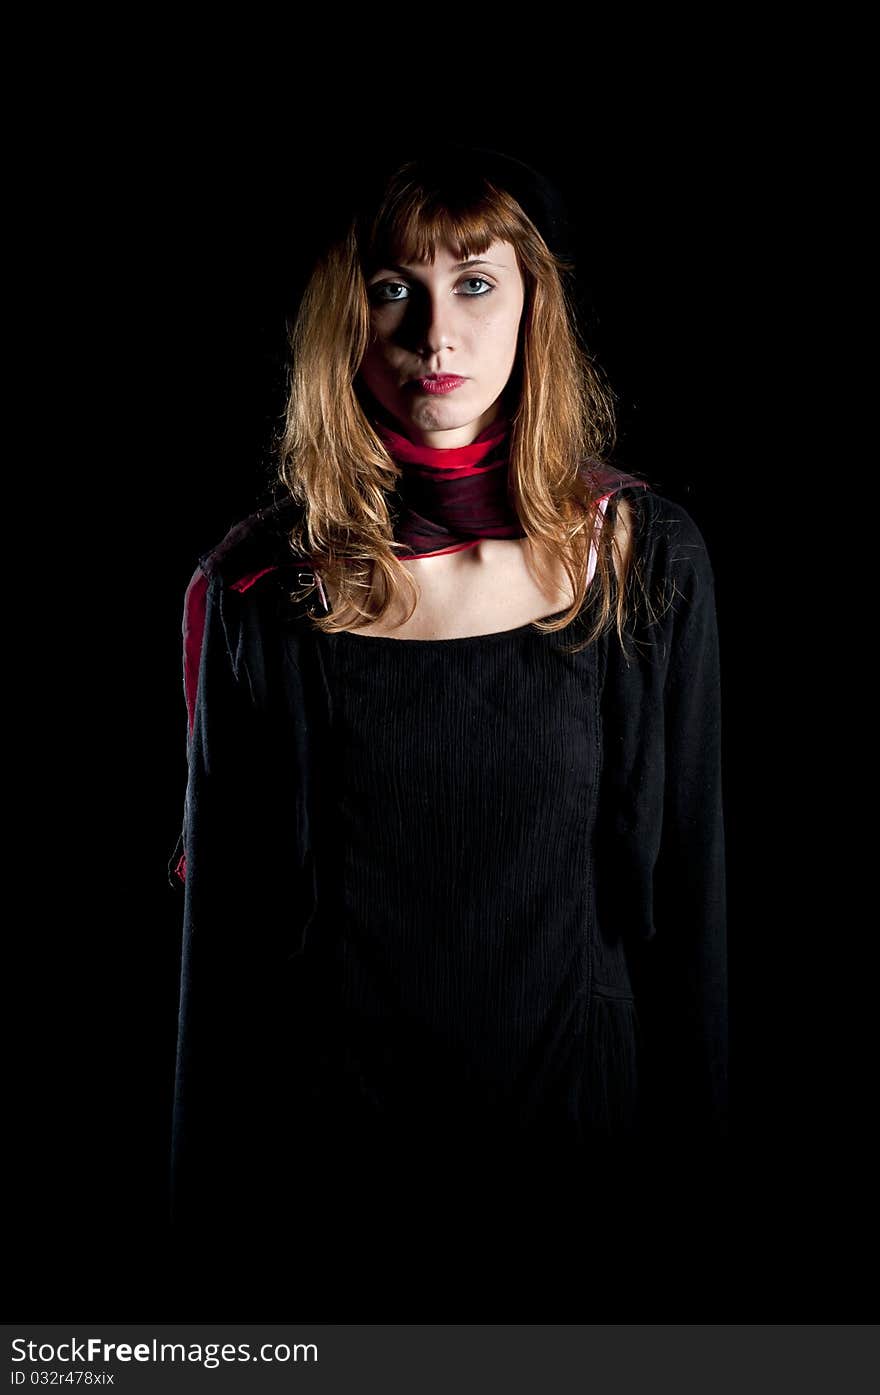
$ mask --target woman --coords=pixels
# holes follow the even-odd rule
[[[363,187],[349,225],[325,247],[305,289],[292,337],[293,368],[276,497],[201,558],[187,593],[184,619],[189,773],[178,877],[186,885],[173,1155],[174,1208],[179,1231],[293,1234],[312,1209],[356,1219],[377,1187],[400,1221],[425,1190],[447,1197],[437,1234],[452,1216],[483,1214],[497,1182],[578,1175],[599,1155],[711,1143],[726,1134],[726,952],[718,649],[712,569],[700,531],[684,509],[602,458],[614,436],[611,402],[577,333],[560,197],[538,173],[500,153],[448,145]],[[473,1192],[476,1173],[496,1181]]]

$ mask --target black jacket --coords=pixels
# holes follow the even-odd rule
[[[232,528],[220,545],[201,557],[187,593],[184,611],[184,687],[187,700],[188,776],[182,834],[170,865],[171,881],[184,891],[180,1013],[172,1149],[173,1196],[179,1225],[228,1218],[233,1198],[260,1199],[272,1213],[273,1197],[313,1187],[328,1161],[320,1152],[306,1042],[315,1027],[307,966],[316,902],[310,815],[321,774],[314,761],[316,723],[323,721],[320,682],[306,605],[292,606],[289,591],[309,573],[290,553],[284,526],[292,515],[287,508],[268,507]],[[602,935],[624,947],[640,1032],[641,1138],[679,1142],[723,1139],[727,1133],[727,976],[725,870],[720,751],[720,668],[712,567],[701,534],[685,508],[650,491],[632,489],[636,555],[657,616],[638,611],[625,657],[613,632],[601,640],[602,781],[594,853]]]

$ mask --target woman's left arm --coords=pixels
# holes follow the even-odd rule
[[[655,1076],[647,1095],[661,1115],[651,1122],[663,1136],[715,1139],[728,1136],[728,982],[725,835],[722,796],[720,654],[713,569],[700,532],[682,509],[682,525],[670,551],[670,574],[675,583],[663,694],[663,733],[662,824],[653,880],[654,937],[642,946],[634,969],[649,976],[652,989],[641,997],[649,1020],[643,1024],[655,1043],[646,1065]]]

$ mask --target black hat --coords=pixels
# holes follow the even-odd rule
[[[459,195],[467,192],[468,183],[484,178],[504,188],[516,199],[555,255],[567,261],[574,261],[574,238],[569,212],[561,191],[549,177],[519,158],[491,147],[447,140],[433,141],[427,150],[422,142],[416,150],[400,142],[374,146],[368,152],[360,148],[357,168],[343,172],[336,166],[334,187],[323,209],[324,237],[333,238],[341,234],[356,213],[365,218],[378,207],[388,182],[403,164],[412,162],[441,188],[445,184]]]

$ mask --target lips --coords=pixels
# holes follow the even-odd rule
[[[433,395],[445,394],[454,390],[466,382],[465,378],[457,375],[441,374],[417,378],[413,380],[414,385],[417,390]]]

